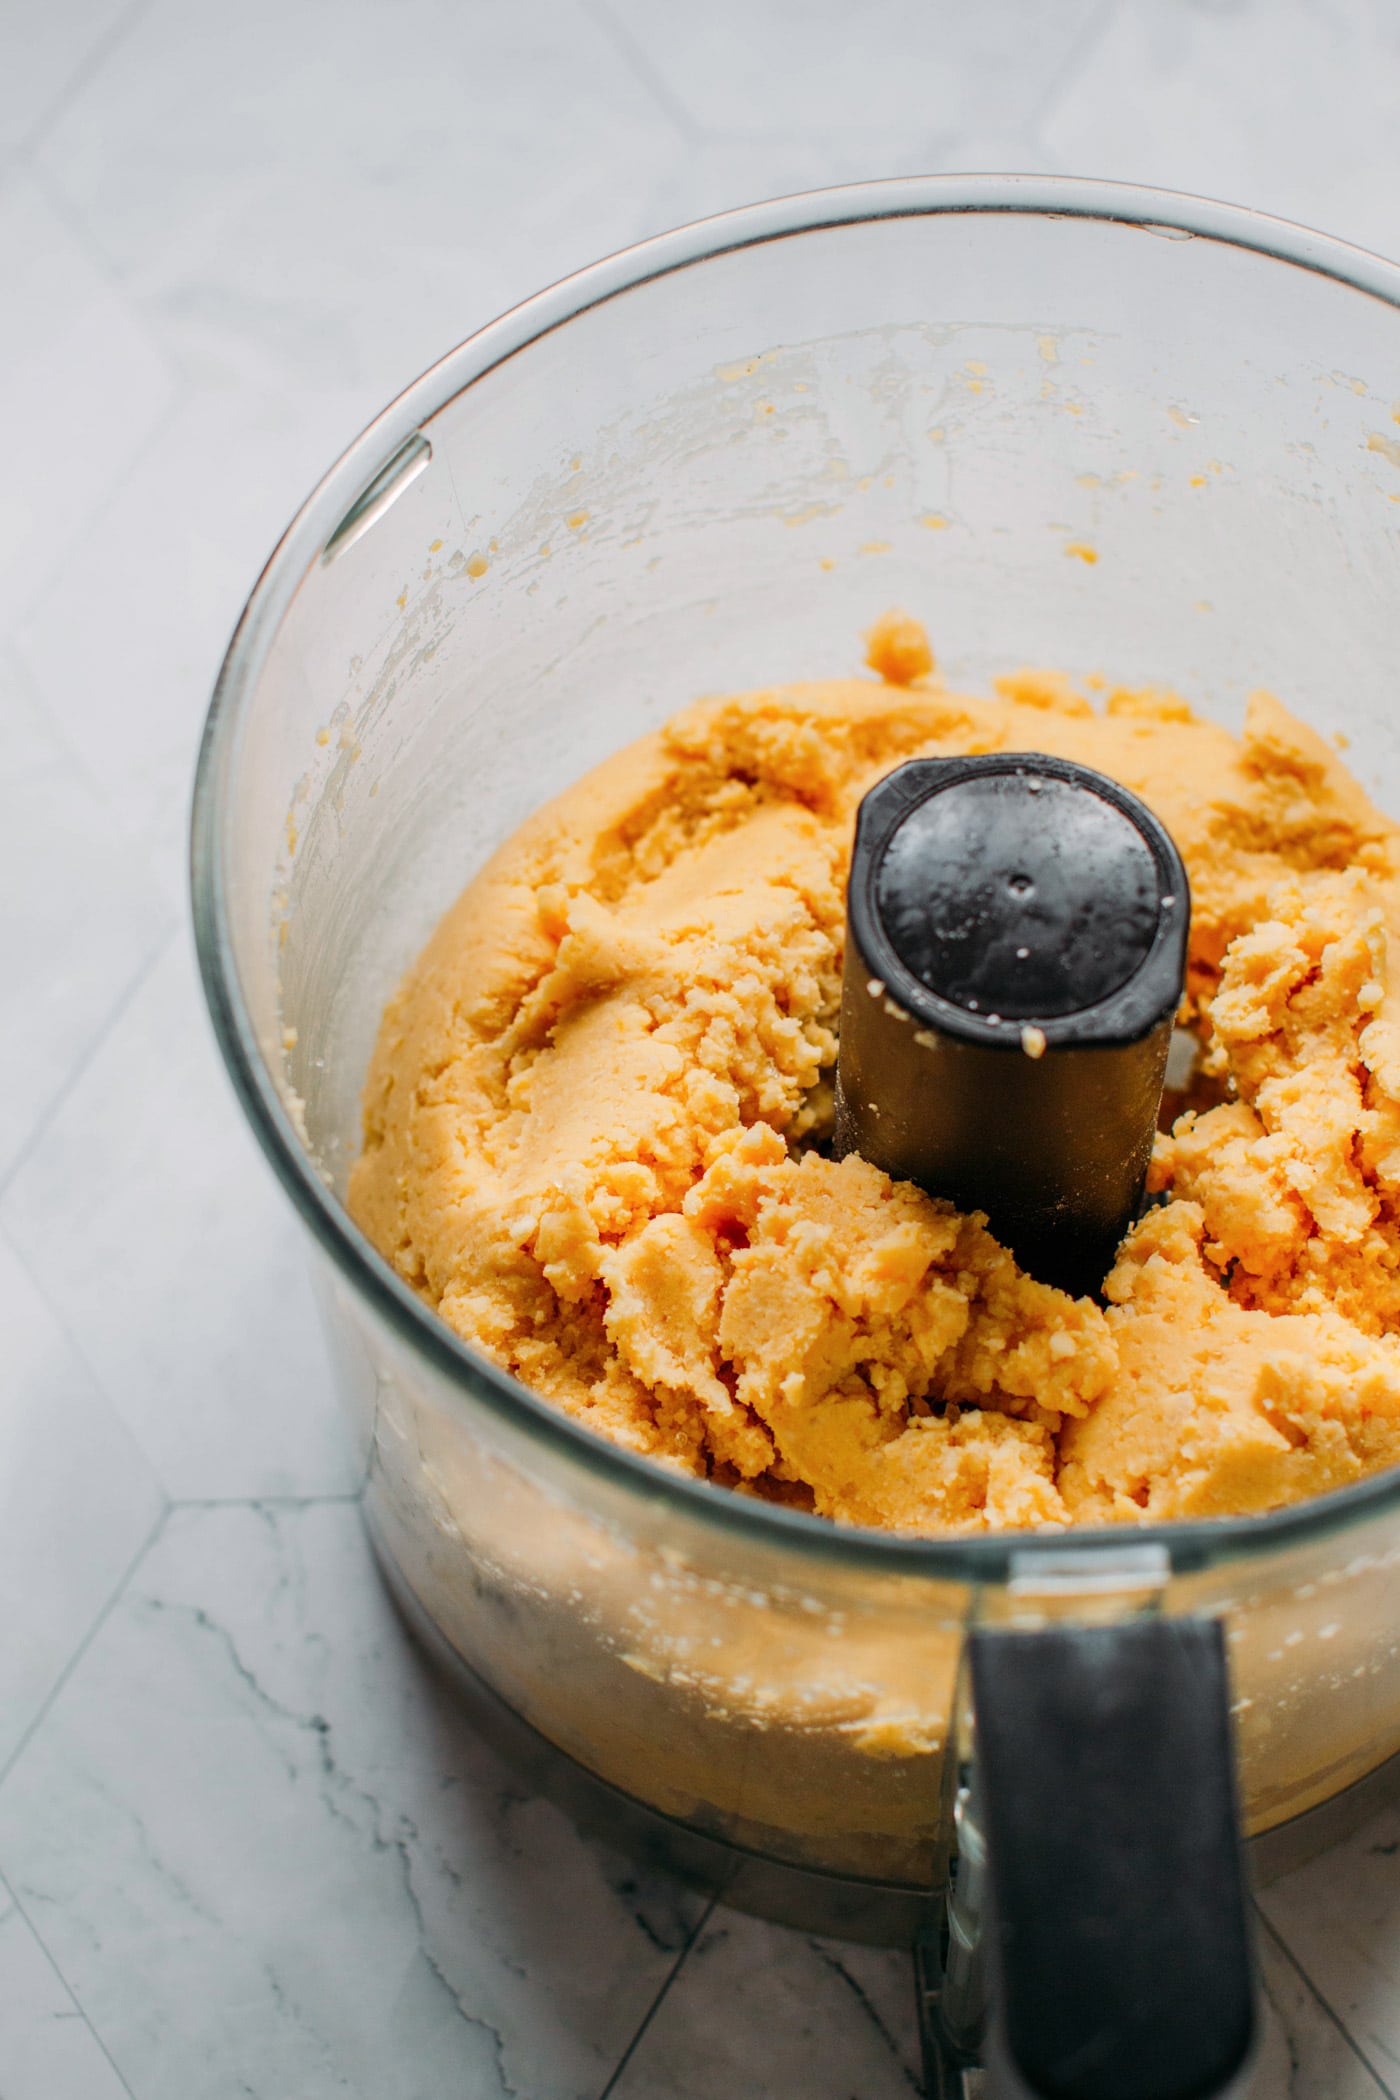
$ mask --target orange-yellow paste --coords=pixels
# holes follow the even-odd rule
[[[889,614],[869,637],[873,677],[791,686],[703,701],[607,762],[527,822],[451,908],[386,1011],[365,1094],[364,1150],[351,1175],[349,1207],[372,1241],[456,1332],[583,1423],[665,1465],[846,1521],[918,1534],[1267,1511],[1400,1461],[1400,847],[1400,837],[1316,734],[1258,693],[1238,739],[1162,691],[1114,690],[1098,712],[1062,677],[1031,672],[1000,680],[991,699],[946,690],[917,621]],[[907,757],[1004,749],[1052,752],[1096,766],[1142,795],[1174,835],[1194,892],[1187,1016],[1203,1044],[1198,1080],[1152,1168],[1156,1204],[1126,1237],[1100,1307],[1025,1276],[985,1228],[860,1161],[825,1158],[842,959],[843,889],[856,805],[875,780]]]

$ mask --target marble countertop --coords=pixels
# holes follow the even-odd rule
[[[432,358],[515,299],[612,247],[723,206],[839,179],[958,168],[1050,169],[1137,179],[1247,201],[1400,255],[1400,19],[1377,0],[872,0],[513,0],[64,0],[0,8],[0,711],[0,1319],[8,1365],[0,1409],[0,2095],[5,2100],[438,2100],[449,2093],[545,2100],[884,2100],[916,2090],[912,1998],[905,1957],[807,1939],[724,1911],[591,1848],[472,1739],[395,1620],[371,1569],[293,1223],[241,1124],[200,1010],[184,904],[184,825],[194,746],[216,666],[248,585],[301,496],[362,424]],[[1261,1959],[1273,2007],[1266,2095],[1358,2100],[1400,2091],[1400,1814],[1389,1812],[1261,1898]]]

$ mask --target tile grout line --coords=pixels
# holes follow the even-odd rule
[[[173,911],[158,938],[101,1020],[89,1044],[58,1090],[38,1116],[11,1163],[0,1174],[0,1229],[3,1229],[3,1208],[15,1181],[132,1004],[172,947],[180,931],[180,919]],[[16,1256],[23,1261],[22,1249],[15,1247]],[[6,1234],[13,1246],[13,1237]]]
[[[684,144],[694,146],[703,142],[705,133],[681,100],[676,96],[626,25],[619,21],[605,0],[582,0],[583,10],[612,45],[632,73],[634,78],[652,98],[662,113],[678,132]]]
[[[49,208],[62,223],[107,287],[126,302],[132,314],[141,319],[142,328],[159,354],[163,364],[173,372],[173,361],[159,333],[148,325],[136,299],[131,295],[116,258],[106,251],[72,200],[40,164],[30,157],[21,162],[29,180]]]
[[[1020,126],[1032,143],[1040,145],[1040,127],[1071,83],[1119,10],[1121,0],[1102,0],[1054,71],[1050,80]]]
[[[102,2055],[108,2063],[123,2092],[132,2100],[137,2100],[133,2090],[114,2058],[102,2035],[96,2029],[31,1916],[8,1879],[0,1872],[0,1888],[9,1898],[15,1909]]]
[[[127,35],[150,4],[150,0],[132,0],[130,4],[95,42],[68,77],[55,98],[16,144],[14,151],[16,160],[28,163],[46,132],[58,122],[84,87],[90,82]]]
[[[665,1999],[687,1961],[719,1902],[719,1892],[711,1896],[692,1929],[600,2094],[597,2100],[611,2100],[627,2067]]]
[[[1308,1973],[1279,1930],[1269,1918],[1256,1898],[1254,1905],[1256,1918],[1263,1929],[1331,2022],[1354,2055],[1367,2071],[1387,2100],[1397,2100],[1394,2090],[1373,2064],[1365,2051]]]
[[[20,628],[34,611],[38,599],[25,603],[15,624],[0,632],[0,649],[17,669],[53,748],[42,763],[65,768],[82,782],[105,813],[114,818],[118,827],[118,845],[130,851],[144,878],[157,887],[159,883],[147,839],[121,828],[109,788],[99,773],[93,769],[80,746],[74,742],[35,669],[33,661],[20,641]],[[47,582],[41,586],[39,596],[49,587]]]
[[[835,1974],[847,1988],[867,2020],[877,2033],[915,2095],[923,2095],[923,2086],[913,2065],[906,2060],[898,2037],[890,2028],[856,1975],[848,1969],[838,1953],[834,1953],[816,1937],[807,1935],[805,1944],[821,1963]],[[915,2036],[915,2050],[919,2048],[919,2040]]]
[[[81,1339],[71,1330],[63,1309],[35,1269],[4,1215],[6,1199],[15,1179],[138,994],[180,935],[178,921],[174,921],[136,972],[107,1015],[90,1047],[30,1132],[12,1164],[0,1179],[0,1238],[10,1250],[90,1384],[94,1394],[101,1400],[158,1495],[163,1519],[171,1503],[161,1472],[117,1405]],[[9,1765],[0,1770],[1,1786]]]
[[[68,227],[114,296],[120,299],[160,362],[170,386],[170,398],[123,462],[93,510],[86,514],[81,530],[99,531],[110,518],[128,486],[148,456],[189,404],[194,390],[158,330],[150,326],[137,303],[115,276],[111,264],[93,249],[84,229],[60,193],[54,192],[42,176],[35,174],[31,179],[57,217]],[[53,713],[42,677],[21,637],[26,623],[38,613],[42,600],[62,574],[62,555],[43,573],[8,623],[3,637],[21,661],[50,717],[55,721],[64,745],[106,802],[111,803],[98,775],[93,774]]]
[[[163,1512],[170,1507],[170,1499],[157,1466],[117,1406],[81,1341],[69,1328],[62,1310],[26,1257],[14,1234],[0,1217],[0,1238],[13,1255],[43,1306],[56,1325],[66,1345],[97,1398],[101,1402],[155,1490]],[[4,1775],[0,1770],[0,1785]]]
[[[5,1786],[94,1641],[106,1623],[165,1526],[171,1511],[163,1497],[156,1517],[135,1553],[124,1568],[107,1599],[58,1675],[34,1716],[0,1769],[0,1792]],[[0,1874],[4,1874],[4,1863],[0,1860]]]

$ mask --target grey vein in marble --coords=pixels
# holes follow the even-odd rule
[[[1261,1908],[1381,2081],[1393,2092],[1400,2092],[1400,1807],[1391,1806],[1339,1846],[1271,1885],[1260,1897]]]
[[[545,1804],[529,1799],[466,1731],[449,1696],[409,1646],[380,1589],[353,1504],[176,1511],[0,1793],[0,1865],[125,2078],[144,2100],[362,2093],[366,2100],[435,2100],[444,2092],[577,2100],[599,2091],[682,1949],[700,1902],[596,1854]]]
[[[841,2100],[907,2100],[918,2091],[918,2050],[911,1963],[908,1954],[808,1938],[730,1911],[715,1911],[637,2044],[608,2100],[724,2100],[741,2093],[745,2100]]]

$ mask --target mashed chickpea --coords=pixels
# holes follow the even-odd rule
[[[671,1467],[846,1521],[922,1534],[1231,1514],[1274,1508],[1400,1461],[1400,937],[1400,837],[1316,735],[1260,693],[1237,739],[1164,692],[1115,690],[1099,713],[1064,678],[1028,671],[979,699],[945,689],[919,623],[892,613],[868,637],[876,678],[784,687],[701,702],[588,776],[522,827],[449,911],[387,1010],[366,1090],[364,1148],[349,1185],[351,1212],[377,1246],[457,1333],[593,1429]],[[985,1227],[859,1161],[824,1157],[840,991],[846,870],[856,805],[881,774],[915,755],[1045,751],[1093,765],[1141,795],[1172,832],[1193,882],[1188,1014],[1202,1041],[1202,1078],[1154,1161],[1155,1204],[1125,1238],[1100,1308],[1026,1276]]]

